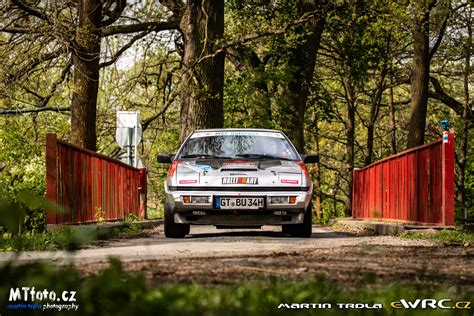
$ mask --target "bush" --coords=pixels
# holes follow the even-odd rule
[[[464,300],[468,298],[441,290],[437,291],[431,288],[424,289],[394,285],[362,289],[354,293],[349,292],[322,278],[298,282],[294,282],[277,279],[254,281],[228,286],[223,285],[177,284],[156,284],[148,286],[141,274],[132,275],[123,271],[121,263],[117,260],[111,260],[111,266],[95,276],[83,279],[72,267],[55,268],[45,263],[28,265],[21,267],[8,265],[0,269],[2,280],[0,284],[0,308],[6,308],[10,289],[23,286],[34,287],[38,290],[46,289],[61,293],[65,291],[77,291],[78,315],[231,315],[274,315],[278,314],[291,315],[311,314],[378,315],[384,314],[403,315],[413,314],[438,315],[462,315],[462,310],[394,310],[389,303],[402,299],[409,300],[428,298],[441,299]],[[303,309],[298,311],[290,309],[277,309],[280,303],[332,303],[334,308],[326,310]],[[335,304],[357,302],[370,304],[379,303],[384,305],[384,310],[370,309],[362,310],[338,309]],[[33,315],[44,315],[44,311],[31,311]],[[52,313],[63,315],[64,311]]]

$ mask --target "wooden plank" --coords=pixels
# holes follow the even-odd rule
[[[428,173],[429,159],[428,152],[425,148],[418,153],[418,169],[417,167],[418,175],[418,206],[419,208],[416,221],[426,223],[430,223],[428,213],[428,190],[429,180]]]

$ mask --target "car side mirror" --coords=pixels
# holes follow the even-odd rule
[[[319,155],[315,154],[307,154],[303,156],[303,161],[305,164],[312,163],[318,163],[319,161]]]
[[[172,156],[174,156],[174,154],[159,154],[157,157],[157,162],[160,163],[172,163]]]

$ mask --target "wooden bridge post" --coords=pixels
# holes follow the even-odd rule
[[[455,174],[454,169],[455,160],[454,137],[454,133],[452,130],[449,132],[443,132],[442,157],[442,221],[443,225],[450,226],[454,225],[454,178]]]

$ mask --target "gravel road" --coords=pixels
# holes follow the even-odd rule
[[[274,252],[303,252],[315,249],[344,247],[362,245],[407,246],[414,246],[435,247],[435,243],[425,240],[411,240],[388,236],[370,236],[356,237],[320,227],[314,226],[312,238],[293,238],[282,235],[278,227],[267,226],[260,230],[229,230],[217,229],[212,226],[193,226],[190,234],[184,239],[169,239],[164,237],[161,227],[156,230],[145,238],[121,239],[113,239],[97,242],[85,249],[74,252],[60,251],[32,251],[19,254],[11,253],[0,253],[0,263],[14,259],[17,263],[39,260],[46,260],[61,263],[77,262],[86,263],[107,261],[109,257],[116,257],[124,261],[159,260],[164,259],[237,256],[241,255],[270,254]]]
[[[307,239],[286,237],[279,232],[279,228],[265,227],[261,230],[219,230],[211,226],[193,226],[191,230],[191,234],[184,239],[167,239],[163,235],[161,226],[153,230],[144,237],[128,239],[114,239],[96,242],[84,249],[74,252],[59,251],[53,252],[24,252],[20,254],[8,253],[0,253],[0,264],[12,260],[17,264],[38,260],[45,260],[59,264],[73,263],[84,275],[93,274],[108,266],[108,258],[113,257],[121,258],[125,270],[144,273],[148,279],[169,282],[178,281],[182,282],[231,283],[260,277],[277,276],[285,278],[304,278],[322,275],[355,289],[362,283],[379,281],[450,286],[456,290],[474,293],[474,246],[462,247],[445,246],[432,241],[415,239],[406,239],[394,236],[370,236],[328,227],[314,226],[312,238]]]

